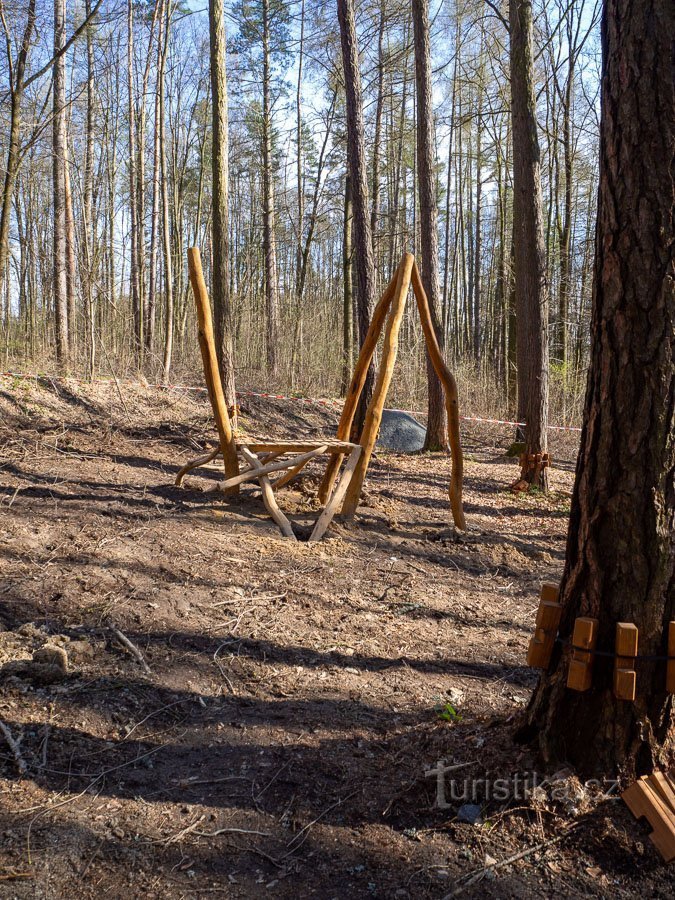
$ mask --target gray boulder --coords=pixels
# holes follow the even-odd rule
[[[384,409],[377,444],[381,448],[401,453],[414,453],[420,451],[424,444],[426,429],[413,416],[406,412],[394,409]]]

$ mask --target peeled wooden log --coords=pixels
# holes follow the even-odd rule
[[[216,352],[209,296],[204,278],[199,248],[194,247],[187,250],[189,274],[196,305],[198,324],[198,337],[203,364],[206,384],[220,441],[220,445],[224,460],[225,475],[231,478],[239,472],[236,448],[226,402],[224,396]],[[238,491],[238,485],[234,484],[233,489]]]
[[[374,352],[396,288],[400,264],[374,310],[366,337],[361,348],[344,404],[337,430],[337,439],[341,441],[349,441],[352,424]],[[319,501],[326,503],[342,461],[342,455],[331,457],[318,492]]]
[[[395,295],[392,301],[386,327],[381,361],[372,398],[367,411],[360,441],[362,452],[358,460],[355,471],[347,489],[342,511],[344,516],[353,516],[358,505],[369,462],[376,442],[381,422],[382,413],[393,374],[397,354],[400,325],[402,320],[414,262],[412,254],[406,253],[399,267]]]
[[[416,262],[413,262],[412,275],[412,283],[428,351],[435,370],[443,386],[448,420],[448,431],[452,462],[449,494],[451,509],[455,526],[463,530],[466,528],[462,498],[463,466],[463,457],[461,445],[458,394],[456,381],[443,359],[432,322],[427,298]]]

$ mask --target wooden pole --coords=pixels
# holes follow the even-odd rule
[[[406,252],[399,267],[395,295],[391,303],[391,309],[387,320],[382,357],[372,398],[366,414],[363,431],[359,443],[363,449],[345,496],[342,512],[344,516],[353,516],[358,505],[369,462],[376,442],[381,422],[382,413],[391,381],[397,354],[399,331],[410,283],[414,260],[412,254]]]
[[[400,265],[397,269],[374,310],[366,337],[361,348],[344,404],[337,430],[337,440],[349,441],[353,421],[371,362],[389,308],[396,289]],[[343,459],[342,455],[331,456],[318,492],[318,499],[325,504],[330,496],[334,481]]]
[[[297,543],[297,539],[290,522],[277,505],[269,478],[264,473],[264,468],[257,456],[245,447],[241,447],[241,452],[246,460],[256,472],[260,484],[264,505],[272,518],[281,530],[283,536]]]
[[[451,509],[455,526],[463,530],[466,528],[462,499],[463,465],[463,458],[460,435],[458,393],[456,381],[446,364],[441,353],[433,326],[427,299],[416,262],[413,259],[412,283],[428,351],[435,370],[443,386],[448,420],[448,430],[452,464],[449,494]]]
[[[234,478],[239,472],[236,447],[222,387],[215,346],[211,311],[208,293],[203,273],[199,248],[194,247],[187,250],[189,275],[195,299],[198,323],[198,336],[204,370],[205,379],[223,454],[226,478]],[[238,492],[238,486],[234,486],[233,491]]]

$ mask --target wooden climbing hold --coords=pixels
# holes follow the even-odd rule
[[[616,623],[616,653],[614,673],[614,695],[618,699],[634,701],[636,696],[636,683],[635,660],[638,648],[638,629],[633,623]]]
[[[568,672],[567,687],[574,690],[583,692],[589,690],[592,683],[593,652],[597,640],[598,630],[598,620],[593,618],[580,617],[575,620],[572,640],[573,650]]]
[[[675,693],[675,621],[670,621],[668,627],[667,654],[669,658],[667,663],[666,686],[667,693]]]
[[[527,657],[528,666],[536,668],[547,668],[549,664],[560,622],[562,608],[558,601],[559,597],[559,587],[551,584],[542,584],[539,607],[537,613],[534,636],[530,640]]]
[[[659,771],[649,776],[644,776],[622,793],[622,798],[636,818],[646,818],[652,828],[651,840],[665,861],[669,863],[675,860],[675,785],[670,777]]]

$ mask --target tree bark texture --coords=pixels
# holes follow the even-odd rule
[[[432,90],[428,0],[412,0],[417,98],[417,157],[420,225],[421,271],[422,280],[429,304],[433,325],[440,348],[444,350],[444,337],[441,325],[441,304],[439,274],[438,218],[435,171],[435,141]],[[444,449],[448,444],[446,411],[442,386],[433,366],[427,349],[426,360],[428,388],[428,415],[424,449],[429,450]]]
[[[212,250],[213,272],[212,287],[216,349],[225,399],[230,409],[235,407],[235,390],[233,332],[229,290],[229,232],[228,209],[229,173],[228,164],[228,112],[226,54],[226,40],[223,0],[209,0],[209,9],[213,147],[212,154],[212,202],[213,206],[212,223]]]
[[[675,618],[675,272],[673,260],[675,109],[675,7],[670,0],[606,0],[602,23],[603,52],[599,199],[591,335],[591,359],[561,593],[564,609],[560,636],[569,638],[577,615],[599,618],[598,650],[613,652],[616,622],[634,623],[639,631],[639,655],[665,655],[668,622]],[[637,659],[637,701],[616,700],[612,690],[613,660],[596,657],[591,691],[578,693],[565,688],[567,653],[558,652],[533,697],[527,717],[547,761],[568,760],[586,773],[647,772],[666,757],[673,734],[673,699],[665,691],[665,661]]]
[[[514,226],[514,257],[517,328],[517,350],[519,413],[527,424],[525,454],[530,455],[547,451],[548,397],[548,297],[546,279],[546,256],[544,239],[540,152],[537,131],[533,57],[533,28],[531,0],[510,0],[510,53],[513,150]],[[525,463],[520,479],[547,490],[547,470],[544,466],[530,471]]]
[[[353,0],[337,0],[338,15],[340,30],[346,102],[348,171],[351,180],[353,253],[356,287],[356,300],[359,342],[363,343],[366,337],[375,301],[375,272],[368,204],[368,182],[359,58]],[[374,371],[371,363],[355,418],[354,427],[356,435],[360,432],[372,394],[374,380]]]

